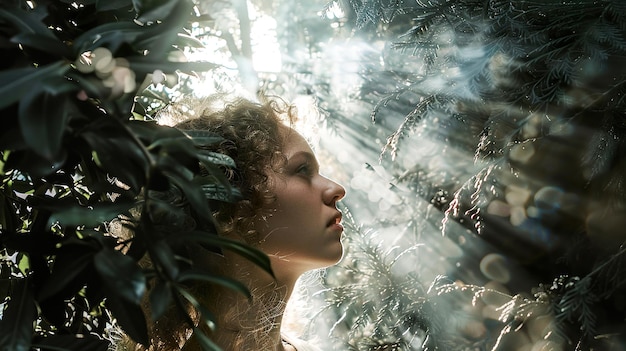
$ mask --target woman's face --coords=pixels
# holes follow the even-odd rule
[[[336,202],[345,196],[345,190],[342,186],[319,174],[319,164],[309,145],[301,135],[292,129],[285,127],[282,131],[285,142],[283,151],[287,161],[283,170],[269,172],[270,187],[277,198],[271,209],[272,214],[266,221],[259,225],[259,248],[269,255],[275,271],[284,268],[299,272],[331,265],[340,260],[343,250],[340,240],[343,228],[340,224],[341,214],[336,207]]]

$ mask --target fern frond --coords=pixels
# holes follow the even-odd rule
[[[605,17],[618,23],[624,23],[626,20],[626,5],[623,1],[619,0],[603,0],[604,6],[604,13],[603,13]]]
[[[595,334],[596,322],[597,318],[592,307],[598,300],[597,296],[592,290],[592,279],[588,276],[582,279],[575,277],[571,278],[566,284],[564,293],[555,305],[555,312],[556,320],[562,323],[566,321],[578,321],[581,326],[581,330],[585,336],[591,336]]]
[[[626,247],[622,246],[620,250],[607,258],[604,262],[596,267],[588,276],[594,279],[593,290],[598,293],[598,298],[601,299],[607,298],[616,292],[615,291],[626,284]]]
[[[604,21],[599,21],[586,32],[590,39],[598,43],[605,44],[610,47],[619,52],[626,51],[626,41],[624,29],[619,27],[616,23],[611,23]]]
[[[429,29],[442,21],[442,14],[435,12],[429,12],[424,11],[427,12],[423,15],[413,19],[419,22],[399,37],[399,38],[403,39],[408,42],[414,42],[418,41],[421,36],[427,33],[431,33]]]
[[[398,100],[402,94],[410,89],[407,87],[402,87],[394,91],[384,95],[373,107],[370,114],[370,119],[374,124],[377,120],[377,116],[379,112],[382,107],[386,107],[390,101],[394,100]]]
[[[387,142],[383,148],[381,155],[385,154],[389,149],[393,159],[396,157],[399,149],[399,144],[422,119],[425,116],[436,109],[448,109],[450,105],[454,103],[455,100],[449,96],[441,94],[433,94],[423,99],[410,113],[406,115],[403,121],[394,133],[393,133],[388,137]]]

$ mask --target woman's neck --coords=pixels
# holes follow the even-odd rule
[[[232,290],[221,287],[207,297],[211,300],[206,302],[217,317],[217,329],[209,335],[224,351],[265,350],[279,351],[294,350],[291,346],[282,344],[281,327],[286,304],[293,290],[297,277],[296,275],[282,276],[278,272],[274,272],[277,276],[273,277],[249,261],[239,259],[229,260],[231,264],[227,267],[227,275],[236,279],[247,285],[252,296],[252,301],[242,294]]]

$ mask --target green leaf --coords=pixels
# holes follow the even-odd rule
[[[30,349],[31,339],[33,335],[33,324],[37,316],[37,311],[34,301],[32,288],[27,279],[11,279],[12,289],[7,309],[4,311],[2,320],[0,320],[0,350],[7,351],[27,351]]]
[[[45,159],[38,154],[31,150],[20,150],[11,152],[5,165],[5,169],[17,169],[28,174],[33,177],[45,176],[54,173],[63,166],[67,154],[63,152],[57,159],[50,161]]]
[[[224,154],[203,150],[198,151],[198,156],[201,161],[210,163],[218,165],[222,165],[234,168],[236,167],[234,160],[229,156]]]
[[[200,183],[206,198],[227,202],[234,202],[241,199],[243,197],[239,189],[233,188],[229,180],[220,165],[213,162],[211,158],[205,158],[201,156],[202,152],[201,150],[198,157],[201,163],[210,176],[211,177],[196,177],[195,181]],[[227,167],[231,165],[235,162],[227,156],[223,155],[231,160],[218,161],[221,163],[227,163]]]
[[[120,326],[133,340],[145,346],[149,345],[150,341],[148,333],[146,320],[142,310],[138,304],[132,303],[124,299],[121,299],[114,295],[112,295],[111,286],[105,286],[105,288],[109,293],[105,303],[106,307],[110,310]]]
[[[182,130],[185,134],[189,136],[196,146],[197,145],[204,146],[209,145],[213,145],[219,143],[225,139],[214,132],[206,130]]]
[[[241,193],[237,190],[232,188],[230,183],[223,171],[219,166],[236,167],[234,160],[227,155],[206,150],[200,148],[187,146],[187,144],[182,144],[183,139],[177,144],[175,140],[163,140],[160,144],[171,146],[176,145],[190,155],[196,157],[205,168],[206,171],[213,177],[212,179],[198,178],[195,179],[196,183],[200,184],[203,189],[206,198],[211,199],[228,202],[232,202],[241,198]],[[195,130],[185,130],[184,132],[196,146],[203,146],[212,145],[223,140],[223,138],[209,131]],[[151,147],[157,144],[156,143],[150,146]]]
[[[147,144],[151,144],[159,140],[164,139],[176,139],[184,135],[178,129],[167,126],[159,125],[157,123],[150,121],[137,120],[133,120],[128,123],[129,129],[134,133],[141,139],[146,141]],[[152,149],[152,144],[148,147]]]
[[[4,108],[19,100],[25,93],[31,90],[41,82],[46,80],[51,77],[62,77],[68,70],[70,66],[67,62],[60,61],[42,67],[36,68],[33,67],[9,70],[0,72],[0,82],[4,82],[0,87],[0,109]]]
[[[144,97],[148,99],[151,99],[161,101],[166,105],[171,103],[172,102],[172,98],[167,93],[163,91],[159,91],[157,92],[150,89],[149,88],[143,89],[140,88],[137,96],[140,97]],[[150,80],[148,78],[148,84],[147,82],[146,86],[152,84]],[[142,116],[145,115],[145,110],[143,114],[142,112]]]
[[[94,4],[96,0],[82,0],[81,3],[81,4],[86,6],[88,5],[92,5]],[[60,2],[67,4],[72,4],[77,2],[74,0],[60,0]]]
[[[5,196],[0,196],[0,226],[3,228],[14,228],[20,226],[22,222],[20,219],[18,219],[19,214],[14,211],[13,202],[12,200]]]
[[[243,198],[242,194],[238,189],[230,187],[226,187],[219,184],[202,184],[201,186],[204,196],[208,199],[215,200],[223,202],[228,202],[232,203]]]
[[[165,150],[180,151],[182,151],[188,155],[195,156],[197,151],[190,139],[184,136],[175,136],[173,137],[157,137],[147,148],[152,149],[165,148]],[[164,151],[164,153],[169,153],[166,151]]]
[[[19,259],[17,260],[18,268],[22,274],[27,275],[30,271],[30,263],[26,254],[20,254],[18,255]]]
[[[110,93],[110,88],[105,87],[102,80],[92,75],[87,76],[80,74],[76,71],[70,71],[67,75],[72,81],[76,82],[78,86],[86,92],[89,97],[96,98],[105,99],[109,97]]]
[[[146,289],[146,278],[136,262],[131,258],[115,250],[106,248],[98,252],[94,257],[94,261],[95,267],[102,278],[104,285],[108,286],[115,295],[119,296],[125,300],[138,305]]]
[[[132,0],[96,0],[96,7],[97,11],[106,11],[124,9],[129,8],[133,6]]]
[[[199,40],[196,38],[192,36],[187,35],[180,33],[178,33],[177,39],[175,44],[179,47],[192,48],[204,48],[205,45]]]
[[[183,288],[178,286],[177,292],[181,295],[192,304],[195,309],[200,312],[200,317],[204,322],[211,330],[215,330],[216,326],[215,322],[216,320],[214,314],[201,304],[199,302],[196,298]]]
[[[148,211],[151,218],[158,218],[159,223],[167,223],[168,227],[185,227],[185,218],[189,216],[181,206],[174,204],[169,200],[165,200],[154,197],[152,193],[151,193],[148,201],[149,207]],[[158,191],[157,194],[161,194]]]
[[[107,47],[114,52],[123,43],[131,43],[147,29],[133,22],[114,22],[112,23],[108,23],[95,27],[85,32],[75,39],[73,44],[74,52],[76,56],[83,53],[83,52],[92,50],[98,47]]]
[[[52,335],[36,339],[33,343],[33,347],[42,349],[40,350],[43,351],[107,351],[110,344],[110,342],[89,334],[84,334],[79,336],[71,335]]]
[[[66,313],[67,303],[66,299],[62,297],[62,293],[60,293],[42,301],[38,301],[39,308],[41,316],[46,322],[52,325],[57,326],[61,326],[65,325],[66,321]]]
[[[191,207],[194,211],[205,223],[209,223],[212,221],[211,212],[209,208],[207,199],[204,197],[202,189],[199,185],[192,182],[193,174],[190,170],[180,167],[179,163],[174,159],[168,156],[159,158],[159,166],[165,176],[183,192]]]
[[[172,288],[170,283],[161,280],[160,279],[152,289],[150,293],[150,306],[151,316],[154,321],[163,315],[170,305],[172,301]]]
[[[173,157],[169,154],[161,155],[158,160],[158,165],[164,172],[173,178],[177,178],[178,182],[174,181],[177,185],[182,186],[189,184],[194,178],[194,173],[189,169],[184,167],[180,167],[181,165],[178,159]]]
[[[192,11],[192,1],[186,0],[179,1],[169,0],[145,0],[140,3],[144,9],[149,8],[153,9],[143,13],[141,13],[137,21],[141,23],[149,24],[145,33],[139,37],[135,43],[137,47],[141,47],[146,49],[152,57],[160,58],[165,57],[167,53],[177,50],[174,46],[178,38],[178,32],[187,25]]]
[[[53,213],[50,217],[48,225],[51,225],[57,222],[65,226],[76,226],[81,225],[89,227],[101,224],[116,217],[120,214],[127,212],[135,203],[130,202],[124,203],[100,203],[96,205],[88,207],[82,206],[64,206],[58,211]]]
[[[15,9],[10,9],[0,8],[0,18],[4,18],[7,22],[11,23],[18,29],[22,32],[25,33],[37,34],[51,38],[56,38],[52,32],[45,24],[41,22],[34,16],[27,12]]]
[[[191,231],[180,233],[174,236],[170,236],[165,240],[167,240],[173,243],[191,243],[193,242],[207,245],[215,247],[220,247],[234,252],[249,260],[273,276],[271,265],[269,258],[265,253],[257,249],[242,242],[201,231]]]
[[[19,106],[19,122],[24,139],[31,149],[36,152],[44,158],[51,161],[57,159],[59,155],[61,147],[61,143],[69,116],[67,107],[68,101],[67,96],[57,96],[35,89],[27,93],[23,96]]]
[[[203,350],[204,351],[222,351],[222,349],[205,335],[203,331],[198,328],[194,328],[193,335],[201,346]]]
[[[154,22],[167,19],[172,14],[172,10],[181,2],[186,2],[186,0],[145,0],[141,1],[133,0],[133,3],[137,12],[140,16],[136,19],[142,23]]]
[[[71,58],[71,52],[67,45],[62,42],[55,37],[52,37],[39,34],[27,33],[21,33],[11,38],[11,42],[21,44],[22,46],[29,47],[45,52],[51,56],[58,59],[63,58]]]
[[[67,79],[67,75],[59,76],[52,77],[40,82],[41,88],[43,92],[57,96],[62,94],[71,93],[75,93],[79,91],[80,87],[72,81]],[[71,94],[67,97],[71,101],[75,101],[75,96]]]
[[[25,194],[31,191],[33,191],[33,185],[31,181],[27,179],[14,179],[10,181],[9,185],[11,190],[21,193]]]
[[[248,288],[242,283],[234,279],[228,277],[222,276],[218,276],[205,272],[194,270],[188,270],[181,273],[178,277],[178,282],[195,281],[203,281],[212,283],[223,286],[232,290],[240,293],[250,299],[252,298]]]
[[[124,183],[128,185],[136,192],[143,186],[149,166],[149,161],[144,154],[142,150],[143,146],[139,144],[127,134],[123,127],[112,125],[112,122],[103,121],[103,123],[95,123],[87,130],[82,133],[82,136],[85,140],[93,149],[97,158],[97,164],[108,173],[119,178]]]
[[[74,239],[70,239],[59,248],[56,253],[52,270],[50,277],[41,288],[37,297],[39,301],[43,301],[62,291],[68,285],[77,281],[85,281],[88,279],[77,279],[79,276],[84,274],[85,270],[93,261],[93,257],[97,248],[82,240]]]
[[[166,73],[172,73],[179,71],[190,74],[197,72],[202,72],[211,70],[220,66],[210,62],[165,62],[162,60],[149,59],[144,57],[129,57],[128,60],[130,69],[134,71],[137,76],[142,76],[153,72],[158,69]]]
[[[174,252],[172,250],[163,240],[159,240],[150,246],[149,251],[154,264],[160,269],[165,272],[166,276],[170,279],[174,280],[178,277],[179,273],[178,263],[177,263]]]

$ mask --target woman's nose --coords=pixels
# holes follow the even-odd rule
[[[336,202],[340,201],[346,194],[345,188],[339,184],[329,179],[324,177],[324,178],[327,183],[325,190],[324,189],[323,199],[325,203],[330,206],[335,206]]]

